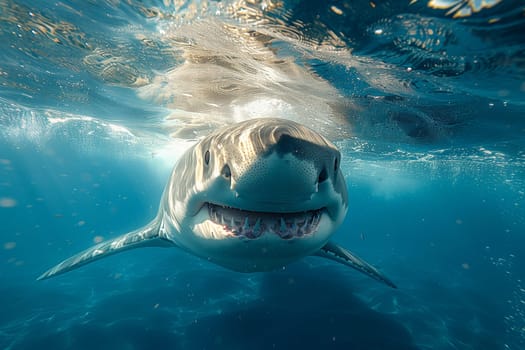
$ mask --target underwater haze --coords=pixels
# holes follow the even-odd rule
[[[522,0],[271,1],[259,0],[190,1],[84,0],[50,1],[0,0],[0,349],[429,349],[516,350],[525,349],[525,6]],[[311,256],[273,272],[247,274],[230,271],[176,249],[151,248],[129,251],[46,281],[35,281],[42,272],[79,251],[142,226],[155,217],[161,195],[174,163],[187,148],[218,127],[257,117],[278,117],[297,121],[328,137],[340,150],[350,201],[347,219],[332,239],[372,263],[397,284],[393,290],[345,266]]]

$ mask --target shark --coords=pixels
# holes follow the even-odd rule
[[[341,227],[348,210],[348,194],[345,179],[341,170],[341,154],[335,145],[317,132],[294,121],[276,118],[256,118],[223,127],[212,132],[188,149],[180,158],[173,169],[164,190],[156,217],[143,227],[93,246],[65,260],[43,273],[38,279],[42,280],[59,275],[108,256],[136,248],[149,247],[176,247],[208,261],[232,270],[247,273],[275,270],[307,256],[318,256],[353,268],[393,288],[397,288],[395,284],[376,268],[348,250],[331,241],[332,235]]]

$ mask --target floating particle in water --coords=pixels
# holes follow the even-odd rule
[[[464,263],[460,266],[462,266],[462,268],[466,270],[470,269],[470,265],[468,263]]]
[[[5,242],[3,246],[5,250],[11,250],[15,248],[16,246],[16,242]]]
[[[458,225],[460,225],[464,222],[460,219],[456,219],[455,223]]]
[[[333,5],[330,8],[332,12],[338,15],[343,15],[343,11],[339,8]]]
[[[95,236],[93,239],[94,243],[99,243],[103,241],[104,239],[103,237],[98,235],[99,236]]]
[[[83,220],[79,220],[81,221],[78,221],[77,225],[80,227],[84,225],[85,225],[85,221]]]
[[[12,198],[6,197],[0,197],[0,207],[7,208],[15,207],[17,204],[16,200]]]

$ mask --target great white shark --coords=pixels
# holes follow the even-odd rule
[[[324,257],[351,267],[391,287],[397,288],[392,282],[374,267],[344,248],[329,240],[342,223],[348,210],[348,199],[346,183],[340,168],[341,154],[332,143],[315,131],[293,121],[281,119],[262,118],[249,120],[216,130],[187,150],[175,166],[164,191],[156,217],[144,227],[96,245],[65,260],[41,275],[38,279],[45,279],[64,273],[105,257],[131,249],[146,247],[177,247],[206,260],[235,271],[254,272],[274,270],[309,255]]]

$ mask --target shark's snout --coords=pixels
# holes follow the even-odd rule
[[[245,198],[249,197],[252,201],[262,203],[303,203],[310,200],[319,190],[319,185],[323,183],[333,175],[333,169],[328,168],[338,156],[335,152],[300,138],[292,136],[283,130],[275,139],[264,155],[254,159],[249,167],[244,168],[242,172],[232,174],[231,188],[238,197]]]

